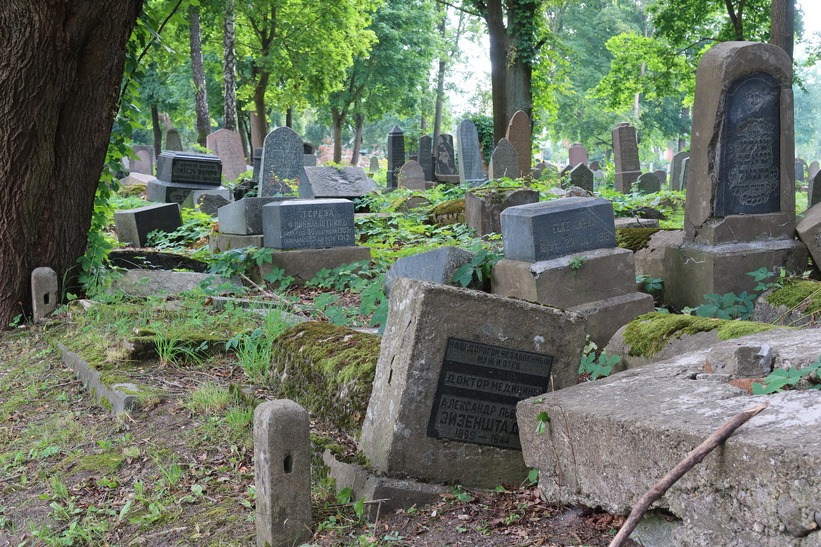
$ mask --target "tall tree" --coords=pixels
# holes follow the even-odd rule
[[[460,50],[460,41],[466,27],[466,13],[459,9],[456,14],[457,20],[455,26],[451,29],[448,24],[451,17],[448,6],[444,4],[438,4],[438,8],[440,20],[438,28],[442,45],[438,61],[434,122],[432,141],[436,143],[441,131],[444,104],[445,100],[445,82],[448,66],[457,56]]]
[[[771,11],[770,43],[777,45],[786,51],[791,60],[793,57],[794,37],[795,29],[795,0],[772,0]]]
[[[189,29],[191,64],[192,68],[195,96],[197,141],[200,146],[205,147],[208,133],[210,132],[210,120],[206,85],[205,72],[203,61],[199,5],[192,3],[189,8],[189,17],[190,25]]]
[[[234,0],[225,0],[225,7],[223,29],[223,105],[223,127],[228,130],[237,131],[236,66],[235,35],[234,21],[235,17],[235,7]]]
[[[5,0],[0,5],[0,115],[4,129],[0,133],[0,310],[0,325],[7,326],[14,316],[30,309],[30,273],[35,267],[48,266],[57,271],[59,279],[63,280],[85,248],[95,193],[108,146],[125,59],[125,46],[142,6],[142,0],[89,0],[82,2],[66,0]]]

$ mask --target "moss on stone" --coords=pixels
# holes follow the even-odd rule
[[[431,216],[435,216],[456,214],[464,214],[465,208],[465,202],[464,198],[460,198],[443,202],[436,205],[431,212]]]
[[[782,287],[773,291],[765,297],[766,301],[774,306],[783,306],[790,310],[798,308],[803,313],[810,315],[821,312],[821,282],[799,279],[792,279],[786,281]]]
[[[526,189],[524,186],[514,187],[492,184],[472,189],[471,188],[470,193],[478,198],[488,201],[493,204],[500,204],[506,200],[512,194],[521,190]]]
[[[616,230],[616,240],[618,246],[636,252],[644,248],[646,248],[652,235],[659,231],[661,228],[620,228]]]
[[[624,339],[629,347],[629,355],[650,358],[663,349],[671,338],[680,338],[684,335],[692,335],[702,332],[716,331],[718,339],[725,340],[778,328],[776,325],[747,321],[724,320],[686,315],[672,314],[663,314],[654,312],[639,316],[628,324],[624,333]]]
[[[272,383],[279,388],[282,396],[293,399],[307,408],[314,414],[347,431],[358,430],[364,418],[372,387],[376,365],[380,350],[380,337],[325,323],[306,322],[289,328],[279,335],[273,343],[272,356],[273,370],[271,376]]]

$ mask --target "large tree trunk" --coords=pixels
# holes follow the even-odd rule
[[[771,9],[770,43],[778,46],[785,50],[791,59],[793,59],[794,37],[794,12],[795,4],[794,0],[772,0]]]
[[[195,91],[197,139],[200,146],[205,147],[208,133],[210,132],[210,120],[202,52],[199,13],[199,7],[193,5],[189,8],[190,26],[189,34],[192,68]]]
[[[334,147],[333,150],[333,161],[336,163],[341,163],[342,157],[342,136],[343,128],[347,115],[347,114],[334,107],[332,110],[333,136]]]
[[[162,129],[160,124],[158,108],[156,104],[151,104],[150,107],[152,123],[153,139],[153,144],[155,160],[159,157],[162,151]]]
[[[356,166],[359,164],[361,147],[363,138],[363,133],[364,117],[361,113],[354,114],[355,128],[354,142],[353,146],[352,155],[350,162],[351,165]]]
[[[237,131],[236,74],[235,34],[234,23],[234,0],[225,0],[225,9],[223,35],[223,45],[224,49],[223,56],[223,70],[224,90],[223,127],[228,130]]]
[[[264,140],[268,133],[268,127],[265,103],[265,94],[269,80],[269,74],[266,72],[261,72],[256,86],[254,90],[253,101],[256,117],[252,119],[252,123],[255,123],[255,127],[252,127],[252,135],[255,130],[259,136]]]
[[[101,174],[111,131],[125,59],[125,46],[142,5],[142,0],[88,0],[81,2],[70,0],[3,0],[0,4],[0,180],[0,328],[5,327],[15,315],[30,311],[30,273],[37,266],[53,267],[61,283],[85,250],[96,188]]]

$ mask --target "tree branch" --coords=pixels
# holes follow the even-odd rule
[[[456,5],[452,3],[445,0],[436,0],[437,3],[450,7],[458,11],[477,17],[483,18],[483,16],[480,12],[474,11],[467,9],[460,5]]]

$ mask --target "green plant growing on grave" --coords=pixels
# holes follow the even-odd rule
[[[550,417],[547,411],[542,411],[537,414],[536,421],[535,433],[539,435],[544,434],[546,428],[550,421]]]
[[[209,273],[228,278],[237,275],[248,275],[251,269],[254,265],[259,266],[266,263],[270,264],[272,261],[273,249],[267,247],[259,248],[252,246],[247,247],[232,249],[215,254],[209,260],[210,266]]]
[[[580,375],[587,375],[588,380],[595,380],[600,378],[610,376],[614,366],[621,362],[621,356],[607,356],[605,350],[598,354],[594,346],[590,351],[583,353],[580,363],[579,372]]]
[[[663,287],[663,280],[660,278],[656,278],[648,275],[638,274],[636,277],[636,283],[642,286],[645,292],[650,293],[661,291]]]
[[[754,310],[756,294],[744,291],[738,295],[732,292],[721,295],[712,293],[704,295],[704,303],[694,309],[695,314],[700,317],[714,318],[731,320],[735,319],[748,320],[751,316]]]
[[[503,256],[502,252],[498,249],[479,246],[471,249],[474,255],[470,261],[460,266],[452,276],[451,281],[457,285],[463,287],[468,287],[474,282],[482,287],[490,277],[493,266],[501,260]]]
[[[755,395],[776,393],[784,389],[795,386],[804,379],[814,383],[808,388],[815,390],[821,389],[821,384],[818,383],[818,376],[821,369],[821,355],[814,363],[799,369],[792,368],[775,370],[765,377],[762,383],[752,383],[752,393]]]
[[[204,341],[200,342],[197,346],[193,347],[180,338],[175,338],[159,330],[154,333],[154,342],[157,354],[162,365],[175,364],[181,364],[185,362],[191,362],[198,365],[202,364],[203,359],[203,355],[208,349],[208,343]]]
[[[578,271],[583,267],[587,260],[586,257],[579,255],[575,255],[570,259],[569,263],[569,267],[571,271],[571,276],[575,276]]]
[[[147,236],[147,246],[152,247],[158,250],[184,250],[206,238],[212,232],[213,220],[208,214],[188,209],[183,209],[182,215],[183,219],[183,224],[178,228],[172,232],[165,232],[157,230],[150,232]]]

